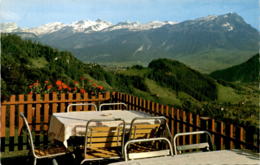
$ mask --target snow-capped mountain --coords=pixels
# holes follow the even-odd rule
[[[22,29],[13,24],[5,25],[1,25],[2,30],[8,32],[25,32],[37,34],[36,40],[43,43],[63,50],[67,50],[73,52],[75,56],[83,61],[106,62],[134,62],[138,61],[147,64],[153,59],[158,58],[173,58],[185,63],[201,71],[210,72],[209,68],[219,69],[240,63],[248,58],[258,52],[259,32],[250,25],[246,23],[242,17],[235,13],[228,13],[223,15],[213,16],[208,16],[176,23],[168,21],[154,21],[144,24],[137,22],[122,22],[115,24],[100,20],[93,21],[85,20],[74,22],[70,24],[56,23],[52,23],[29,29]],[[23,35],[28,36],[28,34]]]
[[[122,29],[126,29],[132,31],[137,31],[148,30],[152,29],[159,28],[167,24],[172,25],[177,23],[178,22],[168,21],[163,21],[165,22],[159,21],[155,21],[149,22],[145,24],[142,24],[138,22],[131,22],[125,21],[127,22],[121,22],[115,25],[113,25],[103,30],[104,31],[110,31]]]
[[[113,24],[109,22],[98,19],[96,21],[86,20],[82,20],[74,22],[70,24],[66,24],[59,22],[55,22],[42,25],[38,27],[30,28],[22,28],[18,27],[15,23],[1,23],[1,32],[24,32],[33,33],[37,35],[42,35],[49,34],[60,31],[62,32],[73,33],[88,33],[102,31],[112,31],[122,29],[126,29],[132,31],[137,31],[153,29],[158,28],[167,24],[172,25],[172,24],[176,24],[176,22],[168,21],[163,22],[161,21],[154,21],[144,24],[143,24],[136,22],[120,22],[116,24]]]

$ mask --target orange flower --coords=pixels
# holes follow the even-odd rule
[[[29,85],[30,90],[33,86],[34,85]]]
[[[45,84],[48,84],[50,82],[47,80],[46,79]]]
[[[61,86],[62,85],[62,81],[61,80],[57,80],[56,83],[57,86]]]
[[[95,83],[93,84],[91,85],[95,87],[98,85]]]

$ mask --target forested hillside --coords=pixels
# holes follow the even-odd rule
[[[216,71],[211,73],[210,76],[217,79],[221,79],[226,81],[237,82],[247,82],[245,83],[252,82],[258,82],[259,80],[259,66],[260,68],[259,59],[259,53],[257,54],[245,62],[241,64],[225,69]]]
[[[33,42],[29,40],[23,40],[19,37],[15,35],[2,34],[1,39],[2,52],[1,57],[1,69],[2,74],[1,79],[1,95],[6,96],[12,94],[17,94],[28,93],[28,85],[36,81],[43,82],[47,80],[53,82],[57,80],[61,80],[69,84],[72,80],[79,81],[81,77],[91,77],[98,80],[106,81],[109,77],[108,73],[103,70],[99,65],[91,64],[85,64],[78,60],[69,52],[59,51],[48,46],[45,46],[38,43]]]
[[[14,35],[2,34],[1,39],[2,52],[1,57],[1,95],[2,101],[12,94],[27,94],[30,92],[36,92],[40,93],[43,90],[32,90],[32,86],[47,83],[48,85],[55,84],[59,87],[63,88],[63,92],[83,92],[90,91],[95,88],[86,88],[86,83],[103,90],[119,91],[137,96],[163,104],[173,106],[195,113],[245,124],[257,125],[259,112],[258,103],[259,92],[257,89],[223,81],[217,81],[210,77],[190,68],[183,64],[177,61],[168,59],[160,59],[154,60],[146,67],[136,65],[129,68],[105,70],[102,66],[95,64],[85,64],[74,57],[71,53],[57,50],[47,46],[27,40],[23,40],[19,37]],[[82,90],[71,90],[67,87],[77,87]],[[76,84],[81,81],[81,86]],[[53,90],[47,90],[48,94]]]

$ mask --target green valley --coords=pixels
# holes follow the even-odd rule
[[[146,67],[139,65],[123,68],[113,68],[103,67],[94,63],[88,64],[84,63],[77,59],[69,52],[60,51],[56,49],[34,42],[22,39],[16,35],[2,34],[1,41],[2,45],[1,68],[2,66],[1,87],[1,96],[3,100],[12,94],[27,94],[29,90],[28,86],[36,81],[43,82],[47,80],[53,82],[57,80],[61,80],[67,84],[71,84],[75,81],[81,81],[82,76],[94,83],[104,86],[105,90],[116,91],[127,93],[167,105],[170,105],[191,112],[224,120],[230,120],[235,123],[258,126],[259,122],[258,116],[259,112],[258,104],[259,100],[259,89],[253,84],[245,84],[230,82],[223,80],[218,80],[192,69],[180,62],[170,59],[155,59]]]

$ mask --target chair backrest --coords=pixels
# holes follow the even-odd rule
[[[97,111],[97,106],[93,103],[79,103],[75,104],[69,104],[66,110],[66,112],[70,112],[69,111],[72,106],[88,106],[89,105],[94,106],[95,111]]]
[[[197,131],[193,132],[177,133],[174,137],[174,151],[176,155],[181,153],[183,151],[187,150],[191,150],[198,149],[208,151],[213,150],[213,148],[212,139],[210,133],[206,131]],[[177,146],[177,138],[184,136],[203,135],[203,134],[207,136],[204,141],[207,141],[205,142],[201,142],[193,144],[181,145]]]
[[[141,139],[137,139],[128,141],[125,145],[124,149],[124,153],[125,161],[126,161],[134,159],[149,158],[154,157],[169,156],[173,156],[173,148],[170,141],[167,138],[163,137],[158,137],[160,138]],[[157,149],[152,151],[146,150],[141,151],[143,152],[136,151],[138,152],[129,153],[128,151],[129,147],[131,150],[131,145],[136,143],[138,144],[146,142],[160,142],[160,145],[162,141],[166,142],[166,143],[168,146],[168,148],[163,149],[159,149],[157,146]],[[150,144],[149,146],[151,146]]]
[[[20,115],[22,118],[26,127],[27,132],[28,134],[28,138],[31,149],[32,152],[34,156],[36,156],[35,151],[35,149],[32,135],[31,130],[30,128],[27,120],[23,113],[21,111]]]
[[[124,103],[103,103],[99,105],[99,111],[103,110],[102,109],[102,107],[108,106],[119,105],[123,105],[126,109],[127,107],[128,106]]]
[[[134,118],[131,122],[130,130],[128,139],[130,140],[135,139],[143,139],[159,137],[166,137],[165,133],[169,133],[167,134],[171,137],[169,138],[172,139],[171,132],[170,134],[169,128],[166,121],[166,118],[162,116],[157,116],[159,117],[154,117]]]
[[[88,150],[100,148],[106,148],[108,149],[117,147],[121,148],[121,153],[123,153],[124,140],[125,132],[125,121],[121,119],[109,119],[105,120],[92,120],[88,121],[86,125],[86,129],[84,149],[84,154],[86,158],[88,154]],[[102,157],[102,156],[103,155],[99,156]]]

